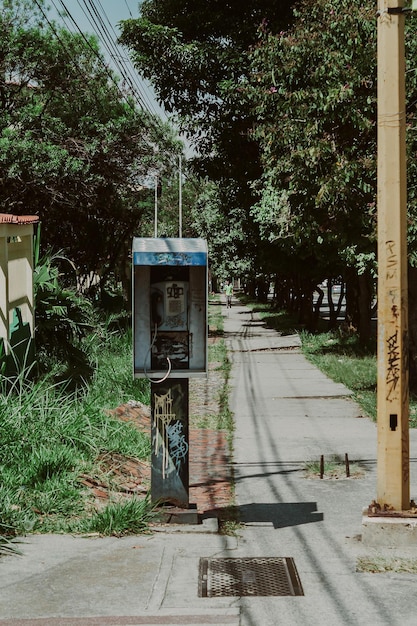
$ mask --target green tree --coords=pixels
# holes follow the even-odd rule
[[[182,147],[169,126],[135,106],[133,98],[123,93],[115,77],[106,66],[94,38],[71,33],[42,21],[33,11],[33,2],[3,1],[0,6],[1,49],[0,54],[0,168],[0,198],[5,212],[38,214],[42,220],[43,246],[62,251],[74,262],[80,274],[100,276],[103,283],[118,270],[119,262],[127,258],[131,237],[148,217],[139,194],[140,182],[155,167],[162,171]]]
[[[305,0],[294,10],[295,22],[291,28],[276,34],[265,28],[261,30],[259,43],[252,54],[252,78],[247,92],[243,85],[240,91],[252,101],[258,120],[254,134],[261,146],[264,171],[257,185],[260,200],[252,212],[263,236],[294,260],[304,275],[312,279],[310,288],[314,289],[316,282],[328,276],[343,275],[348,282],[348,314],[365,339],[370,338],[371,272],[375,259],[376,189],[376,45],[375,9],[372,3],[320,0],[316,2]]]
[[[348,315],[365,340],[369,335],[373,276],[375,272],[376,230],[376,31],[374,2],[305,0],[296,8],[294,26],[277,34],[266,28],[261,30],[259,42],[252,54],[252,77],[249,84],[240,86],[241,97],[250,98],[258,118],[255,135],[261,147],[264,172],[257,186],[259,201],[253,212],[263,236],[290,258],[301,265],[303,273],[316,273],[318,278],[326,276],[329,270],[343,274],[348,283]],[[406,24],[408,155],[409,256],[411,265],[416,265],[416,194],[415,133],[417,86],[415,67],[416,49],[416,21],[408,17]],[[416,321],[411,325],[411,334],[417,347]]]
[[[93,372],[93,368],[86,348],[82,341],[91,333],[96,321],[90,301],[73,290],[64,287],[61,283],[59,268],[59,262],[69,262],[57,255],[48,254],[41,258],[35,258],[34,279],[35,313],[36,326],[35,331],[37,375],[41,376],[48,372],[55,371],[55,380],[72,387],[89,381]]]
[[[255,197],[249,181],[259,179],[261,172],[257,143],[248,131],[253,127],[254,118],[247,99],[236,99],[231,95],[230,86],[245,80],[249,71],[249,50],[257,40],[257,28],[263,21],[267,21],[271,28],[278,29],[289,22],[292,0],[271,3],[267,0],[232,1],[226,3],[215,0],[178,1],[166,0],[145,0],[141,6],[141,17],[136,20],[128,20],[122,23],[122,43],[130,47],[137,68],[153,85],[159,98],[167,110],[176,116],[179,126],[188,136],[197,153],[194,163],[194,171],[204,179],[208,177],[216,186],[209,189],[210,201],[223,216],[215,232],[222,231],[223,246],[213,241],[214,232],[207,232],[211,258],[218,255],[215,262],[218,267],[243,264],[254,271],[259,262],[259,232],[249,212]]]
[[[224,150],[232,137],[235,142],[245,138],[238,131],[246,128],[246,112],[243,108],[240,116],[234,102],[231,110],[224,90],[224,83],[246,73],[248,64],[247,52],[256,39],[258,26],[264,20],[277,27],[287,22],[291,0],[285,0],[279,3],[271,3],[267,0],[250,0],[244,3],[237,0],[225,3],[214,0],[181,1],[163,0],[144,0],[141,5],[141,18],[123,21],[121,42],[131,48],[136,65],[144,76],[152,82],[160,99],[168,111],[176,114],[186,133],[193,139],[197,140],[200,154],[207,156],[222,145]],[[218,164],[222,168],[229,166],[227,161]],[[210,159],[213,166],[216,159]],[[229,146],[235,153],[236,148]]]

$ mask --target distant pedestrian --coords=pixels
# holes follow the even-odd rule
[[[231,308],[232,299],[233,293],[233,286],[231,282],[232,281],[227,280],[225,287],[226,303],[227,308]]]

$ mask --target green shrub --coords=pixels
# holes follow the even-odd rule
[[[115,535],[119,536],[130,533],[134,534],[142,532],[148,528],[149,522],[154,516],[152,507],[149,498],[143,499],[133,499],[118,503],[110,504],[102,511],[96,513],[86,525],[86,531],[99,533],[103,535]]]

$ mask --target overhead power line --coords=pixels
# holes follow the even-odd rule
[[[102,5],[101,0],[97,0],[103,14],[113,33],[114,37],[115,48],[116,54],[116,59],[124,63],[124,67],[133,81],[136,88],[149,105],[154,111],[156,113],[154,106],[147,94],[145,89],[142,88],[137,79],[137,73],[133,66],[129,55],[121,55],[123,48],[120,48],[117,42],[118,36],[105,11]],[[130,17],[133,17],[129,7],[128,8]]]
[[[134,95],[142,108],[146,108],[140,94],[136,93],[129,82],[129,78],[124,70],[120,65],[117,59],[117,54],[115,54],[115,47],[114,43],[110,37],[107,30],[104,26],[103,22],[93,3],[86,1],[83,2],[85,10],[80,0],[76,0],[98,38],[115,64],[124,82],[130,86],[132,95]],[[65,5],[63,0],[59,0],[64,7]]]
[[[57,14],[66,30],[81,35],[86,45],[96,57],[123,100],[133,109],[132,101],[127,96],[127,92],[139,107],[151,115],[151,123],[154,124],[153,117],[159,117],[162,113],[169,122],[167,114],[162,109],[157,111],[154,103],[147,94],[145,89],[141,84],[141,79],[135,69],[127,52],[117,44],[118,36],[106,13],[100,0],[82,0],[85,7],[81,6],[81,0],[76,0],[88,21],[94,34],[105,49],[106,55],[112,60],[116,73],[118,72],[128,91],[122,90],[119,83],[100,53],[92,46],[90,41],[68,8],[67,3],[63,0],[50,0]],[[89,78],[75,58],[71,51],[62,39],[40,3],[34,0],[34,2],[42,14],[46,22],[67,56],[69,61],[85,79],[87,85]],[[96,101],[100,104],[98,96],[93,94]],[[113,36],[109,33],[109,26],[112,32]],[[131,12],[128,6],[130,16],[133,17]],[[57,5],[58,1],[61,8],[60,10]]]
[[[51,31],[54,35],[67,57],[69,62],[77,71],[80,75],[84,77],[88,84],[88,76],[84,73],[83,69],[74,58],[72,52],[66,45],[59,35],[53,24],[49,19],[43,8],[39,3],[38,0],[34,0],[36,5],[42,14],[49,27]],[[99,107],[101,106],[100,101],[96,94],[92,93]]]
[[[154,105],[139,82],[138,77],[129,59],[119,46],[117,42],[117,35],[100,1],[84,0],[77,0],[78,5],[86,18],[94,34],[103,47],[106,54],[113,64],[115,70],[121,78],[123,86],[135,100],[138,106],[153,115],[158,115]],[[97,54],[91,46],[82,29],[68,7],[67,3],[63,0],[58,0],[62,10],[58,10],[55,1],[51,0],[55,9],[66,27],[73,32],[77,31],[82,36],[93,51]],[[116,85],[122,96],[126,99],[125,94],[105,64],[104,65],[111,80]],[[106,21],[113,32],[113,37],[110,33]],[[99,61],[103,62],[98,54]]]
[[[76,31],[80,34],[87,46],[97,58],[102,65],[107,75],[110,80],[114,85],[119,92],[122,99],[123,99],[131,106],[130,101],[122,91],[117,81],[112,73],[104,62],[101,56],[91,44],[81,28],[80,28],[63,0],[59,0],[62,7],[65,13],[68,17]],[[60,12],[54,0],[50,0],[58,14],[60,14]],[[138,101],[139,107],[144,108],[140,101]],[[35,0],[36,4],[39,6],[37,0]],[[61,18],[65,22],[61,14]],[[49,21],[48,19],[48,23],[51,24]]]
[[[129,12],[130,17],[133,18],[133,16],[130,9],[129,4],[128,6],[127,0],[125,0],[125,3],[127,8]]]

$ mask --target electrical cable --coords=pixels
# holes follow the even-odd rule
[[[117,39],[117,35],[100,1],[84,0],[77,0],[78,5],[84,14],[91,27],[113,62],[115,67],[128,88],[131,94],[136,100],[140,107],[147,111],[152,115],[158,115],[152,104],[143,91],[135,77],[135,72],[132,65],[128,66],[125,61],[126,59],[118,48]],[[108,23],[114,35],[113,38],[105,22]],[[101,16],[98,6],[101,10],[102,14]],[[126,58],[130,61],[129,57]]]
[[[89,0],[87,0],[91,8],[87,7],[86,0],[83,0],[85,8],[80,4],[80,0],[76,1],[84,14],[91,27],[93,32],[104,47],[107,53],[112,60],[120,75],[128,87],[131,95],[140,108],[148,112],[151,117],[151,122],[155,124],[152,118],[160,116],[155,107],[140,86],[136,78],[137,74],[128,56],[129,68],[121,62],[127,58],[122,55],[118,49],[118,44],[113,40],[103,19],[94,3]],[[68,23],[65,19],[65,15],[71,20],[72,24],[86,41],[87,45],[89,44],[84,35],[82,30],[79,26],[63,0],[58,0],[64,12],[64,16],[58,10],[54,1],[55,0],[51,0],[57,13],[68,28]],[[115,79],[111,74],[102,58],[90,45],[90,49],[94,52],[124,100],[130,105],[130,101],[128,100]],[[117,35],[100,1],[98,3],[106,20],[109,24],[117,41]],[[165,111],[161,110],[167,120],[169,119]]]
[[[67,56],[69,61],[78,72],[88,83],[89,77],[84,73],[83,69],[74,59],[71,51],[60,37],[53,24],[49,19],[47,15],[44,11],[42,6],[38,2],[38,0],[34,0],[36,5],[42,14],[49,27],[59,43],[61,47]],[[98,95],[94,93],[92,94],[99,108],[102,108],[102,104],[100,100],[97,96]],[[56,8],[53,0],[51,0],[55,7]]]
[[[148,105],[148,110],[152,109],[153,113],[157,114],[153,104],[151,102],[146,93],[139,84],[137,78],[137,74],[132,65],[129,55],[125,56],[122,55],[117,42],[118,36],[112,24],[109,19],[105,10],[100,0],[97,0],[98,5],[113,34],[114,38],[112,38],[103,20],[90,0],[89,1],[93,7],[101,23],[103,28],[107,35],[107,39],[110,41],[115,52],[116,56],[111,55],[111,58],[119,63],[123,62],[122,68],[128,75],[130,84],[132,89],[137,91],[140,95],[142,101],[146,100]],[[130,17],[132,17],[132,15],[129,8]]]
[[[56,22],[52,22],[49,18],[42,5],[36,0],[34,2],[61,48],[65,54],[69,62],[80,77],[82,77],[86,86],[90,85],[90,77],[74,56],[73,52],[60,35],[56,27]],[[80,34],[82,38],[98,60],[102,67],[120,95],[121,99],[125,101],[129,107],[134,112],[137,110],[132,100],[128,98],[121,90],[114,76],[109,70],[102,57],[91,44],[68,11],[64,2],[59,0],[66,14],[76,28],[76,32],[68,28],[64,18],[61,13],[61,17],[67,30],[75,34]],[[148,120],[147,124],[159,133],[159,126],[157,120],[158,115],[154,115],[148,111]],[[103,102],[95,90],[90,88],[90,92],[96,103],[98,110],[103,110]],[[54,0],[50,0],[59,16],[60,13]],[[169,363],[168,376],[171,370],[171,364]]]
[[[128,52],[118,44],[118,36],[102,4],[101,0],[92,1],[88,0],[101,24],[101,27],[105,34],[106,38],[110,43],[115,53],[114,56],[111,51],[106,47],[111,57],[121,73],[128,75],[128,82],[133,92],[136,91],[148,110],[157,116],[160,114],[155,107],[155,103],[151,101],[146,91],[147,84],[141,85],[142,79],[134,67]],[[168,121],[169,118],[165,111],[161,108],[161,112]],[[113,34],[113,39],[103,19],[109,26]],[[101,11],[102,16],[95,6],[96,2]],[[131,11],[128,6],[130,17],[133,18]],[[85,5],[86,0],[83,0]]]
[[[129,4],[128,6],[127,0],[125,0],[125,3],[128,10],[131,18],[133,18],[133,16],[130,9]]]
[[[80,7],[104,47],[112,60],[125,83],[130,87],[131,94],[142,108],[148,110],[141,96],[134,88],[133,84],[122,65],[120,64],[118,52],[112,39],[105,25],[94,4],[91,0],[82,0],[86,10],[81,5],[80,0],[77,1]]]
[[[70,12],[67,7],[63,0],[59,0],[60,3],[64,10],[67,14],[70,20],[71,20],[88,47],[99,61],[104,69],[105,72],[118,91],[122,98],[128,105],[134,111],[132,104],[128,98],[123,93],[113,75],[109,70],[104,62],[102,57],[93,47],[88,39],[80,28]],[[51,0],[55,8],[57,8],[53,0]],[[36,0],[34,1],[38,4]]]
[[[95,56],[121,97],[134,112],[135,109],[132,100],[143,110],[149,114],[149,124],[159,131],[159,126],[156,118],[160,118],[160,115],[152,105],[148,98],[148,105],[141,96],[141,90],[138,85],[135,78],[131,78],[120,68],[120,62],[124,57],[118,54],[117,47],[115,56],[111,51],[110,44],[105,44],[106,49],[115,64],[119,69],[124,79],[130,88],[131,98],[128,98],[126,94],[121,90],[120,85],[104,60],[102,55],[93,47],[88,39],[69,10],[67,4],[62,0],[57,0],[62,8],[63,12],[57,8],[56,0],[51,0],[53,7],[69,32],[80,34],[82,38],[87,46]],[[56,29],[38,0],[33,0],[40,11],[52,32],[66,54],[71,63],[81,76],[83,76],[87,85],[89,82],[89,77],[78,63],[74,59],[71,51],[60,37]],[[94,27],[97,27],[96,20],[89,21],[98,40],[102,43],[103,36],[100,36]],[[111,37],[101,17],[99,17],[102,27],[111,41]],[[101,109],[102,104],[98,95],[93,93],[93,97]],[[108,23],[111,25],[110,21],[103,8],[100,0],[98,1]],[[167,120],[169,121],[167,114],[161,109]],[[88,19],[83,7],[80,7]],[[130,66],[134,69],[129,58]],[[71,26],[67,26],[70,19]],[[113,46],[117,45],[112,41]],[[79,0],[76,1],[80,4]]]

